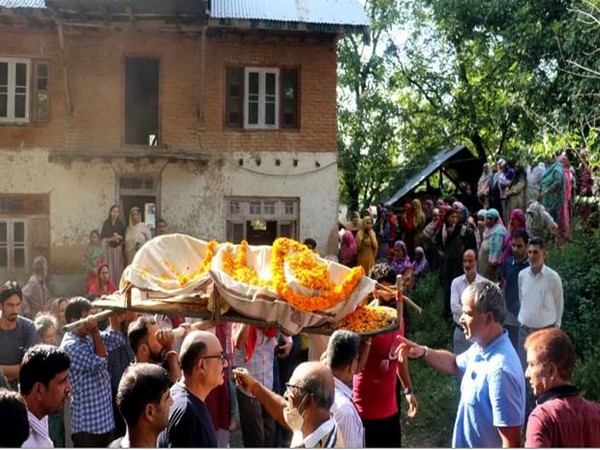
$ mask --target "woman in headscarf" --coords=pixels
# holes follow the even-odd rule
[[[98,230],[92,230],[89,236],[89,241],[84,250],[84,261],[86,272],[86,278],[85,289],[87,293],[93,285],[97,283],[97,270],[100,265],[108,262],[107,251],[105,246],[100,237]]]
[[[136,253],[143,244],[151,239],[152,237],[151,233],[145,223],[141,221],[141,215],[138,207],[134,207],[130,210],[129,219],[129,225],[126,232],[125,239],[125,251],[127,264],[131,264]]]
[[[424,248],[419,246],[415,250],[415,258],[412,263],[413,269],[413,273],[414,277],[421,277],[425,275],[429,272],[429,264],[425,255]]]
[[[354,267],[357,263],[357,247],[355,239],[353,233],[349,230],[345,230],[343,234],[342,234],[339,253],[338,259],[340,263],[349,267]]]
[[[485,223],[486,227],[484,232],[478,259],[479,267],[479,273],[490,281],[497,282],[498,278],[499,268],[501,263],[502,251],[506,230],[503,224],[499,212],[494,208],[486,210]]]
[[[361,227],[357,233],[355,239],[358,253],[357,260],[358,264],[364,268],[365,273],[369,273],[369,271],[375,264],[375,258],[377,254],[378,246],[377,238],[373,229],[373,219],[369,216],[365,216],[362,220]]]
[[[351,231],[354,237],[355,237],[357,233],[361,226],[361,220],[360,215],[358,211],[352,211],[350,214],[350,222],[343,224],[344,228]]]
[[[539,201],[543,205],[545,209],[552,217],[556,223],[560,225],[560,221],[559,217],[565,201],[565,182],[564,169],[562,164],[557,158],[553,165],[548,168],[542,177],[540,187],[540,192],[538,196]]]
[[[425,227],[427,223],[426,215],[423,210],[421,201],[415,197],[412,202],[413,215],[414,233],[414,243],[415,247],[422,245],[422,232]]]
[[[526,207],[526,192],[527,182],[526,175],[520,163],[516,163],[514,171],[515,175],[506,191],[507,199],[507,206],[509,214],[509,222],[510,220],[510,212],[516,209],[520,209],[521,213]]]
[[[528,203],[530,203],[538,200],[539,195],[541,186],[541,181],[542,177],[546,170],[545,165],[542,161],[539,164],[531,169],[527,176],[527,199]]]
[[[435,206],[434,202],[430,199],[426,199],[424,205],[424,212],[426,219],[426,223],[429,223],[431,220]]]
[[[447,212],[444,224],[438,232],[434,241],[438,250],[438,254],[442,261],[442,284],[444,295],[444,311],[446,318],[451,316],[450,300],[452,280],[463,273],[462,260],[464,252],[468,249],[472,249],[476,251],[477,244],[472,230],[465,225],[459,224],[459,217],[460,213],[451,209]]]
[[[558,226],[552,217],[544,208],[540,203],[536,201],[530,204],[527,210],[526,227],[529,236],[536,236],[543,237],[545,242],[551,242],[554,238],[557,232]]]
[[[114,284],[110,278],[110,273],[109,268],[107,264],[101,264],[97,270],[97,283],[92,286],[87,292],[89,294],[94,294],[99,296],[103,296],[113,294],[117,290],[117,286]]]
[[[390,226],[388,219],[388,213],[387,209],[382,207],[379,210],[378,216],[374,226],[374,228],[378,243],[378,249],[376,255],[376,260],[383,259],[387,258],[389,248],[389,244]]]
[[[405,293],[410,292],[413,285],[413,278],[412,273],[413,271],[412,264],[408,255],[406,245],[403,241],[399,240],[394,243],[394,251],[390,263],[397,275],[403,275],[403,288]]]
[[[124,241],[126,229],[125,225],[120,217],[119,206],[113,205],[109,210],[108,218],[103,223],[100,235],[107,248],[108,263],[111,274],[111,278],[115,283],[119,283],[125,266],[124,249]]]
[[[512,236],[515,231],[520,229],[525,230],[526,228],[526,220],[525,215],[521,209],[518,208],[513,210],[510,214],[509,222],[509,226],[504,238],[502,253],[501,264],[503,265],[506,260],[512,256]]]
[[[483,206],[485,208],[489,207],[489,202],[490,180],[491,175],[488,163],[484,163],[482,169],[482,173],[478,181],[477,188],[477,196],[480,202]]]
[[[572,212],[572,200],[574,191],[573,187],[575,183],[575,178],[571,171],[570,162],[567,155],[563,153],[558,158],[563,168],[564,176],[564,199],[559,216],[559,234],[564,241],[568,241],[570,237],[570,228]]]
[[[412,256],[414,252],[415,242],[415,233],[414,212],[411,203],[407,202],[404,206],[402,214],[399,221],[400,236],[406,244],[408,255]]]

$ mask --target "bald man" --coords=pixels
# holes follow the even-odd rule
[[[224,382],[224,370],[229,366],[220,343],[216,336],[206,331],[193,331],[187,335],[182,344],[180,352],[180,361],[182,373],[181,379],[171,387],[171,394],[173,401],[169,416],[169,422],[166,429],[158,436],[158,447],[214,447],[218,446],[216,433],[212,424],[211,417],[205,403],[205,399],[212,390]]]
[[[323,448],[343,447],[343,439],[337,424],[330,411],[334,401],[335,391],[335,383],[333,375],[330,369],[320,362],[313,361],[300,364],[294,371],[288,383],[283,397],[274,393],[252,378],[246,370],[242,368],[235,369],[233,373],[236,381],[242,388],[250,391],[279,423],[293,431],[292,447]]]

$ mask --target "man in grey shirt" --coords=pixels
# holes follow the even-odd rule
[[[25,353],[29,348],[38,343],[39,339],[34,323],[30,320],[19,315],[22,298],[22,293],[21,289],[16,281],[7,281],[0,289],[0,304],[1,308],[0,325],[0,369],[5,375],[8,380],[11,389],[18,391],[18,380],[20,369],[20,363]]]

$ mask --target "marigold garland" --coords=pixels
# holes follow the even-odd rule
[[[177,267],[171,262],[165,259],[162,262],[171,274],[175,276],[179,283],[180,287],[185,287],[189,282],[191,280],[195,279],[208,271],[217,248],[218,244],[216,241],[212,240],[208,242],[205,255],[196,271],[189,275],[178,271]],[[170,278],[169,274],[162,274],[161,279],[166,280]],[[191,268],[186,267],[186,271]]]
[[[359,333],[373,332],[389,326],[395,321],[397,321],[397,311],[392,308],[381,306],[360,306],[353,312],[344,318],[336,324],[336,329],[345,329]]]
[[[276,293],[297,309],[307,312],[311,312],[329,309],[350,294],[364,273],[364,269],[360,267],[353,268],[339,285],[324,291],[321,295],[316,296],[304,295],[296,292],[289,287],[286,281],[284,266],[286,259],[294,255],[289,263],[293,274],[304,286],[317,290],[323,290],[323,280],[318,280],[313,271],[317,269],[315,262],[325,265],[316,259],[308,247],[298,242],[288,238],[278,238],[273,242],[271,264],[272,283]],[[323,278],[325,274],[322,268],[317,267]],[[327,272],[327,279],[329,282],[329,276]]]
[[[234,257],[234,250],[232,245],[228,244],[222,256],[221,266],[221,270],[233,278],[246,284],[258,286],[266,286],[270,284],[270,281],[261,279],[255,271],[247,266],[247,249],[248,245],[247,241],[243,240],[237,250],[237,257]]]

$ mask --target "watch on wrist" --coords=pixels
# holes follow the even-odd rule
[[[413,390],[412,387],[407,387],[409,388],[405,388],[404,391],[403,390],[405,396],[407,396],[413,394]]]

